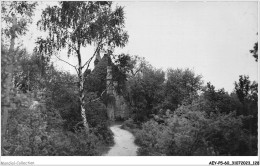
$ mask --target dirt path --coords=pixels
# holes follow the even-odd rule
[[[135,156],[137,155],[137,151],[138,147],[134,142],[135,136],[134,138],[133,134],[128,131],[124,130],[119,127],[122,125],[114,125],[110,127],[110,128],[114,134],[114,137],[115,145],[112,147],[111,148],[105,156]]]

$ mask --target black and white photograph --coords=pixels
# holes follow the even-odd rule
[[[52,165],[127,164],[190,165],[194,164],[207,165],[259,165],[258,153],[258,49],[259,1],[253,1],[1,1],[1,165]],[[205,157],[203,161],[198,157]]]

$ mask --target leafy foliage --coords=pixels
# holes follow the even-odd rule
[[[1,139],[2,149],[1,147],[2,154],[5,154],[5,149],[8,139],[7,133],[7,129],[10,111],[15,110],[16,105],[11,101],[16,95],[15,89],[13,87],[13,77],[14,71],[20,70],[18,69],[15,70],[14,65],[16,65],[17,59],[16,54],[19,49],[15,48],[15,42],[19,34],[20,35],[24,35],[27,29],[28,22],[30,24],[32,14],[37,3],[33,2],[32,3],[28,2],[1,2],[2,6],[1,11],[1,15],[4,25],[1,29],[2,36],[1,41],[1,46],[9,47],[8,52],[6,48],[0,53],[4,53],[3,60],[1,57],[1,64],[3,64],[3,70],[1,70],[1,76],[4,76],[2,82],[1,80],[2,85],[1,96],[2,101],[1,103],[2,107],[1,112],[1,124],[2,126]],[[20,144],[16,146],[21,147]]]
[[[138,155],[151,155],[159,156],[161,155],[180,156],[200,155],[198,156],[217,155],[257,155],[257,124],[257,82],[252,83],[247,76],[240,76],[239,82],[235,82],[235,91],[230,94],[223,89],[216,89],[211,83],[207,83],[207,86],[203,87],[201,77],[188,69],[184,70],[179,69],[175,70],[168,70],[168,71],[166,81],[161,81],[150,75],[145,76],[145,71],[137,75],[128,80],[128,88],[132,88],[128,92],[130,96],[132,95],[136,102],[133,108],[140,112],[147,109],[147,99],[148,94],[160,94],[160,100],[153,100],[153,113],[149,116],[141,115],[147,119],[143,120],[130,119],[123,124],[123,128],[133,132],[136,137],[136,142],[140,147],[138,151]],[[153,81],[162,87],[160,88],[153,87],[153,93],[149,93],[148,87]],[[143,84],[147,80],[148,84]],[[142,125],[140,129],[140,121]]]
[[[257,130],[258,114],[258,83],[254,82],[251,83],[248,76],[243,76],[241,75],[238,82],[235,82],[235,93],[236,93],[239,100],[242,104],[242,106],[240,109],[240,113],[243,115],[250,116],[250,118],[246,120],[245,121],[245,128],[249,130],[253,135],[257,134]]]
[[[204,97],[206,103],[204,104],[208,107],[207,112],[209,115],[213,110],[213,113],[229,113],[233,111],[239,113],[239,108],[241,107],[241,103],[238,100],[236,95],[233,96],[233,97],[226,92],[225,91],[223,88],[218,90],[216,90],[214,86],[209,82],[203,91],[204,91],[203,95],[203,99]]]
[[[14,73],[14,82],[15,86],[24,92],[42,89],[44,89],[44,85],[47,84],[43,81],[46,81],[46,72],[50,66],[49,64],[49,60],[42,56],[37,55],[35,54],[31,56],[27,54],[24,50],[24,55],[20,58],[18,66],[22,69]]]
[[[88,120],[90,121],[91,129],[90,133],[87,136],[82,130],[82,124],[76,125],[81,121],[79,105],[75,83],[76,77],[67,73],[58,71],[51,65],[47,65],[46,69],[44,72],[45,77],[42,77],[45,94],[48,94],[40,101],[47,104],[40,105],[34,100],[39,100],[38,98],[34,98],[33,95],[38,88],[29,91],[25,94],[21,91],[13,93],[14,97],[11,97],[12,111],[8,121],[8,130],[7,141],[2,151],[3,155],[44,155],[42,156],[65,155],[100,155],[100,151],[97,151],[98,147],[111,145],[113,142],[112,132],[108,129],[108,125],[105,107],[99,102],[91,103],[87,106]],[[38,79],[40,72],[36,70],[35,72]],[[24,73],[23,68],[20,68],[19,72]],[[31,82],[32,86],[39,83],[35,82]]]
[[[68,56],[75,53],[78,55],[80,45],[84,47],[95,43],[98,47],[102,48],[106,45],[110,47],[121,46],[119,47],[124,47],[128,39],[127,32],[123,31],[124,23],[124,13],[122,7],[117,7],[113,12],[111,8],[112,2],[74,2],[64,1],[60,2],[58,6],[48,7],[42,14],[41,20],[38,22],[38,26],[45,31],[49,31],[49,35],[47,39],[39,39],[38,42],[39,46],[38,47],[38,51],[52,54],[54,50],[58,51],[64,48],[68,48]]]
[[[143,121],[151,115],[157,109],[155,109],[162,100],[163,99],[161,91],[162,91],[164,80],[164,73],[162,70],[153,68],[147,65],[147,66],[142,69],[142,73],[140,73],[135,77],[128,79],[127,84],[127,92],[125,95],[131,107],[134,117],[135,120],[139,121]]]
[[[100,141],[104,143],[104,144],[111,145],[114,143],[112,130],[108,129],[109,122],[107,116],[107,111],[105,106],[102,102],[98,101],[95,102],[90,102],[90,103],[86,105],[86,112],[90,125],[92,128],[93,133],[98,137]]]
[[[250,53],[252,53],[252,55],[255,59],[256,63],[258,60],[258,42],[256,42],[252,50],[250,50]]]
[[[177,109],[174,113],[166,117],[164,125],[152,120],[151,120],[143,124],[142,129],[136,135],[136,143],[142,147],[138,150],[140,155],[182,155],[186,156],[195,155],[250,155],[248,140],[248,136],[245,130],[242,130],[242,124],[243,117],[238,117],[232,112],[228,114],[212,114],[209,117],[203,109],[203,101],[198,100],[189,105],[183,105]],[[256,154],[255,151],[250,154]]]
[[[3,35],[7,37],[9,37],[11,36],[13,31],[15,31],[15,34],[18,35],[23,35],[27,32],[28,28],[27,30],[29,24],[32,23],[32,17],[37,4],[37,2],[16,1],[13,2],[7,1],[2,1],[1,4],[1,16],[3,25],[1,29]],[[14,27],[12,27],[12,23],[14,18],[13,16],[17,16],[15,18],[17,22],[17,25]]]
[[[164,106],[166,109],[166,107],[173,111],[174,110],[179,106],[177,105],[181,105],[183,101],[187,99],[191,96],[198,95],[198,91],[202,89],[202,82],[201,78],[203,78],[199,75],[195,75],[195,73],[189,69],[181,70],[183,69],[168,69],[167,74],[167,79],[165,87],[165,94],[166,98],[164,102]]]

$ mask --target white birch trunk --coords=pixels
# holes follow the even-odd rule
[[[78,62],[79,66],[78,70],[79,84],[79,91],[80,107],[81,115],[83,122],[84,128],[87,134],[89,132],[89,128],[86,116],[85,108],[84,107],[85,103],[84,96],[84,80],[82,70],[82,65],[80,51],[80,47],[78,50]]]

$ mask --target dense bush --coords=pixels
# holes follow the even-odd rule
[[[137,131],[135,143],[140,146],[138,153],[140,155],[150,156],[156,155],[154,156],[165,155],[164,150],[164,149],[162,146],[163,140],[164,142],[167,135],[166,135],[168,130],[166,129],[167,127],[163,125],[159,124],[155,121],[154,120],[150,120],[142,125],[142,130]]]
[[[138,153],[141,155],[175,155],[179,156],[182,155],[186,156],[193,155],[257,155],[257,144],[252,145],[250,141],[255,142],[255,138],[248,135],[247,131],[242,129],[243,125],[242,121],[246,117],[236,115],[235,111],[228,114],[216,113],[211,113],[209,117],[203,109],[204,105],[203,100],[195,100],[192,104],[180,106],[173,114],[168,115],[165,119],[165,123],[161,124],[153,120],[148,121],[142,125],[142,129],[136,134],[136,142],[140,147]]]
[[[86,134],[82,130],[81,118],[80,114],[79,103],[77,96],[77,90],[76,77],[68,73],[59,71],[50,64],[44,61],[44,71],[41,67],[42,62],[38,62],[39,57],[35,56],[31,56],[26,53],[20,52],[22,61],[17,62],[17,67],[14,73],[14,82],[15,87],[9,95],[11,105],[9,113],[6,138],[2,148],[2,155],[61,155],[100,155],[102,152],[98,150],[100,147],[112,145],[113,141],[113,137],[112,133],[108,127],[108,123],[106,113],[106,108],[101,102],[89,103],[86,107],[90,129],[90,133]],[[41,100],[44,104],[37,105],[32,111],[33,104],[39,99],[37,96],[39,89],[45,93],[41,95]],[[3,67],[0,74],[5,78],[6,61],[2,61]],[[2,92],[2,100],[6,96],[5,92]],[[4,56],[8,54],[3,50]]]
[[[3,145],[2,151],[3,155],[33,155],[31,154],[37,155],[40,153],[37,149],[37,143],[39,139],[46,136],[46,125],[47,127],[46,118],[46,111],[37,101],[33,101],[31,96],[23,94],[16,93],[14,92],[11,97],[11,108],[9,112],[9,116],[5,141],[7,141]]]
[[[135,123],[133,119],[129,118],[129,119],[124,121],[121,128],[125,129],[129,128],[127,129],[134,129],[138,128],[138,124]]]
[[[242,105],[239,101],[236,95],[229,95],[223,88],[218,90],[210,83],[207,83],[207,84],[203,91],[204,92],[202,95],[206,103],[204,105],[208,107],[207,113],[210,114],[211,112],[216,113],[229,113],[232,111],[234,111],[239,114],[239,109],[240,109]]]
[[[136,77],[130,78],[127,82],[127,92],[126,97],[125,97],[131,107],[132,117],[135,122],[142,122],[147,120],[151,115],[152,114],[157,112],[157,109],[156,109],[163,99],[163,92],[162,94],[164,79],[164,73],[162,70],[154,68],[148,65],[142,69],[142,73],[137,74]]]
[[[64,131],[62,125],[64,122],[58,112],[47,110],[43,100],[39,100],[42,102],[38,102],[39,98],[35,98],[33,94],[14,93],[12,99],[12,107],[9,118],[8,123],[6,141],[3,146],[2,155],[27,156],[42,156],[51,155],[49,156],[58,155],[70,155],[68,156],[77,155],[100,155],[96,150],[99,145],[100,147],[103,140],[103,138],[98,138],[97,133],[93,132],[87,134],[82,131],[78,131],[74,132]]]
[[[83,131],[75,132],[64,132],[54,131],[49,133],[49,146],[47,146],[47,147],[45,151],[48,152],[51,150],[52,153],[48,154],[48,155],[77,156],[86,156],[101,155],[97,152],[97,148],[99,144],[99,141],[96,135],[91,133],[87,134]],[[47,149],[49,147],[51,149]]]
[[[93,133],[98,137],[101,142],[108,145],[112,145],[114,140],[113,139],[113,135],[112,131],[108,128],[109,124],[108,118],[107,116],[107,112],[106,108],[104,104],[98,100],[98,101],[88,103],[85,107],[86,109],[86,113],[87,119],[91,128],[92,128]]]
[[[198,95],[198,93],[202,88],[203,81],[201,80],[202,76],[200,75],[196,75],[193,70],[188,69],[182,70],[184,69],[180,69],[176,68],[178,69],[169,69],[168,68],[166,76],[167,75],[166,83],[164,87],[164,97],[163,108],[172,110],[173,111],[178,108],[178,106],[182,104],[183,100],[184,101],[191,97],[189,96],[194,96]]]
[[[51,72],[54,76],[47,89],[50,94],[48,100],[48,106],[49,110],[55,111],[51,114],[55,114],[58,112],[63,120],[63,129],[67,132],[69,131],[75,134],[79,134],[78,130],[81,130],[83,126],[82,123],[82,119],[80,113],[80,107],[79,100],[77,97],[77,88],[76,83],[75,85],[76,80],[75,76],[68,74],[70,73],[56,72]],[[109,125],[105,107],[100,100],[94,102],[90,101],[97,98],[96,93],[86,93],[85,96],[86,103],[85,107],[87,120],[89,124],[90,129],[93,139],[94,143],[98,146],[107,146],[113,144],[113,136],[112,132],[108,127]]]
[[[144,122],[153,116],[151,114],[159,114],[161,109],[167,110],[168,109],[173,112],[180,105],[184,102],[191,102],[191,97],[198,96],[198,92],[202,89],[202,83],[201,76],[195,74],[192,70],[186,69],[185,70],[179,69],[168,69],[166,75],[163,70],[154,68],[148,64],[144,64],[141,73],[137,73],[134,77],[130,77],[127,82],[127,94],[125,95],[128,102],[131,107],[132,117],[135,122]]]
[[[230,94],[223,89],[216,89],[210,82],[204,87],[200,75],[197,75],[192,71],[188,69],[184,70],[180,69],[168,69],[166,80],[149,67],[143,67],[143,71],[128,80],[128,99],[133,113],[132,120],[125,121],[122,127],[134,133],[136,137],[136,143],[140,146],[139,155],[212,155],[257,155],[257,113],[258,95],[256,82],[251,82],[247,76],[240,76],[239,81],[235,83],[235,90]],[[138,123],[141,123],[142,128],[138,129]]]

